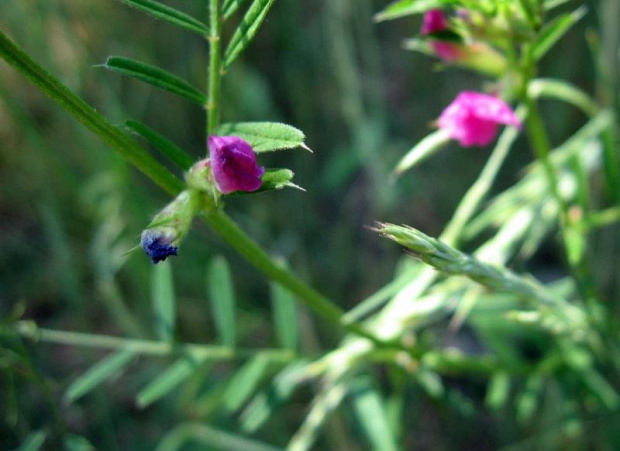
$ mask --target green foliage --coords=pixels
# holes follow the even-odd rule
[[[250,143],[256,153],[268,152],[283,149],[289,149],[299,147],[304,147],[305,135],[299,130],[289,125],[279,123],[259,122],[233,123],[222,124],[216,131],[215,135],[228,135],[240,137]]]
[[[202,35],[208,35],[209,31],[208,27],[203,23],[196,19],[182,12],[161,3],[151,0],[121,0],[125,3],[149,14],[156,18],[163,20],[190,31],[198,33]]]
[[[106,63],[100,66],[109,70],[133,77],[156,87],[173,93],[181,96],[187,99],[198,103],[202,105],[206,102],[206,98],[200,90],[184,80],[160,68],[133,60],[129,58],[112,56],[106,60]]]
[[[235,298],[234,289],[230,268],[226,260],[222,257],[215,257],[209,264],[207,271],[207,290],[211,308],[216,327],[221,343],[227,346],[234,347],[236,342]]]

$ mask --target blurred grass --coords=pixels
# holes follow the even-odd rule
[[[377,219],[409,224],[436,236],[488,157],[487,150],[460,150],[455,146],[392,185],[384,178],[405,151],[431,131],[430,123],[461,89],[477,89],[480,79],[464,71],[432,72],[433,60],[403,50],[399,43],[419,30],[419,19],[375,25],[372,17],[387,1],[353,0],[278,2],[249,51],[224,80],[222,120],[270,120],[287,122],[305,131],[314,155],[294,152],[265,156],[265,166],[291,167],[307,194],[292,190],[229,201],[228,208],[248,232],[348,309],[390,280],[401,252],[366,230]],[[3,318],[22,306],[25,317],[48,327],[151,338],[150,263],[139,251],[125,257],[149,219],[167,200],[163,194],[4,64],[0,62],[0,221],[4,238],[0,243],[0,314]],[[0,26],[46,67],[118,125],[131,118],[144,122],[197,158],[205,155],[204,112],[197,106],[93,66],[116,54],[162,66],[203,87],[206,81],[206,44],[200,39],[110,0],[17,0],[0,3]],[[123,380],[71,407],[61,406],[54,416],[51,400],[60,399],[67,384],[103,355],[72,348],[44,346],[23,351],[12,377],[16,413],[0,423],[0,448],[14,448],[34,430],[49,428],[55,441],[65,428],[83,435],[102,449],[152,449],[162,436],[162,426],[170,430],[180,419],[193,420],[194,408],[207,413],[198,417],[229,425],[230,419],[209,408],[208,388],[217,387],[231,372],[223,363],[195,383],[204,405],[195,407],[192,395],[168,400],[151,409],[136,411],[131,396],[168,366],[165,362],[140,360],[141,373],[129,373]],[[238,341],[253,345],[271,345],[277,340],[270,325],[269,285],[200,224],[187,239],[174,264],[178,341],[216,342],[217,328],[205,305],[205,267],[214,255],[223,255],[230,262],[236,281]],[[416,443],[448,448],[458,436],[463,447],[503,443],[517,433],[507,426],[486,442],[470,433],[489,423],[500,426],[502,417],[486,418],[475,403],[476,416],[449,412],[418,396],[415,408],[422,418],[406,423],[419,436]],[[589,64],[575,64],[592,60],[583,37],[586,29],[599,29],[596,14],[589,14],[546,59],[542,72],[549,76],[559,75],[591,93],[598,82]],[[620,18],[606,14],[616,0],[589,3],[604,18],[608,79],[597,87],[602,97],[617,107],[617,35]],[[553,143],[559,143],[585,121],[578,111],[542,105]],[[618,289],[617,230],[594,242],[601,276]],[[269,424],[261,438],[282,445],[304,416],[309,393],[301,392],[284,424]],[[497,189],[513,184],[530,154],[523,144],[510,157]],[[334,332],[325,324],[305,325],[304,348],[311,347],[313,333],[321,337],[316,346],[333,343]],[[204,20],[207,11],[204,3],[178,0],[167,2]],[[541,252],[535,264],[550,270],[560,261],[556,247]],[[473,384],[464,389],[476,395],[481,388]],[[10,383],[3,383],[3,396],[11,393]],[[0,350],[7,359],[9,347]]]

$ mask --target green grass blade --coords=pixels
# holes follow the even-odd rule
[[[215,135],[232,136],[236,136],[241,138],[248,142],[256,153],[267,152],[282,149],[288,149],[302,147],[309,149],[304,145],[305,137],[304,133],[292,126],[280,123],[264,122],[245,122],[243,123],[230,123],[222,124],[216,131]]]
[[[160,164],[126,134],[107,120],[57,79],[39,65],[23,50],[7,37],[4,33],[0,32],[0,57],[34,84],[46,95],[57,103],[89,129],[96,134],[107,144],[157,184],[171,194],[176,194],[182,190],[184,184],[162,165]]]
[[[399,448],[387,422],[387,412],[383,401],[379,393],[373,386],[371,379],[367,377],[355,382],[354,387],[351,391],[353,398],[353,404],[356,415],[368,439],[372,445],[372,449],[386,451],[397,451]]]
[[[185,170],[189,169],[192,165],[194,161],[192,157],[170,140],[149,127],[135,120],[129,120],[125,122],[125,126],[131,130],[137,133],[145,139],[178,166]]]
[[[278,283],[273,282],[270,284],[273,314],[277,338],[280,346],[295,351],[298,347],[298,333],[299,327],[297,315],[297,309],[295,297],[287,290]]]
[[[195,371],[199,370],[202,363],[207,359],[207,355],[193,355],[189,353],[169,366],[166,370],[153,380],[136,395],[136,402],[140,408],[145,408],[160,399],[192,375]]]
[[[237,28],[226,49],[223,62],[224,69],[228,69],[232,63],[236,60],[249,44],[255,36],[259,28],[273,4],[275,3],[275,0],[254,0]]]
[[[156,451],[174,451],[187,448],[183,447],[192,441],[201,445],[199,449],[203,449],[229,451],[277,451],[278,449],[238,435],[216,429],[201,423],[186,423],[176,428],[166,435],[156,448]]]
[[[206,104],[206,97],[200,90],[181,78],[166,71],[158,67],[136,61],[132,59],[123,57],[112,56],[107,59],[106,63],[100,66],[112,71],[127,75],[152,85],[156,87],[173,93],[202,105]]]
[[[153,266],[151,278],[151,295],[153,304],[154,318],[154,325],[156,332],[156,336],[162,341],[169,343],[173,341],[175,325],[175,299],[172,270],[171,265],[167,262],[163,262]]]
[[[121,1],[154,17],[168,22],[172,24],[202,35],[208,35],[209,29],[205,24],[191,16],[168,6],[152,0],[121,0]]]
[[[244,4],[246,0],[225,0],[222,8],[223,16],[226,20],[227,19],[233,14]]]
[[[244,365],[235,375],[230,381],[223,396],[224,401],[223,406],[228,412],[233,412],[240,408],[254,393],[269,367],[269,361],[265,356],[258,354]]]
[[[125,349],[114,353],[108,356],[90,368],[73,382],[67,389],[65,393],[65,399],[71,403],[82,397],[107,380],[121,373],[123,370],[137,354],[137,351]]]
[[[228,263],[223,257],[214,257],[210,263],[207,270],[207,291],[218,335],[222,344],[226,346],[234,347],[236,344],[236,329],[234,288],[230,269]]]
[[[535,43],[533,52],[535,60],[540,60],[569,30],[576,23],[584,16],[587,11],[587,7],[583,6],[570,13],[564,14],[557,17],[546,25],[541,32],[541,35],[536,43]]]

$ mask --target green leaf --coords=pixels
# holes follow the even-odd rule
[[[245,49],[253,39],[271,7],[275,2],[275,0],[254,0],[237,28],[226,49],[223,62],[224,69],[228,69],[230,66]]]
[[[383,400],[378,392],[375,388],[370,378],[366,377],[355,382],[352,391],[354,408],[363,430],[368,438],[372,445],[372,449],[385,451],[398,450],[399,448],[387,422],[387,412]]]
[[[424,13],[431,9],[437,8],[441,8],[445,2],[440,0],[400,0],[391,4],[381,12],[375,15],[374,20],[378,22],[387,20],[391,20],[411,15]]]
[[[190,31],[205,35],[209,34],[209,29],[205,24],[189,15],[168,6],[152,0],[120,0],[127,4],[145,12],[157,18],[161,19]]]
[[[554,19],[550,22],[541,30],[541,34],[534,46],[533,54],[535,59],[539,60],[552,48],[554,44],[564,36],[568,30],[582,18],[587,11],[587,7],[583,6],[570,13],[563,14]]]
[[[47,435],[45,431],[41,430],[37,430],[29,434],[24,441],[16,451],[38,451],[43,445],[46,439]]]
[[[69,434],[64,437],[63,442],[63,449],[66,451],[96,451],[96,448],[85,438],[81,436],[72,434]]]
[[[40,66],[25,52],[7,37],[4,33],[0,32],[0,57],[21,73],[44,93],[99,137],[113,149],[170,194],[177,195],[183,188],[183,183],[130,138],[127,134],[107,120],[57,79]]]
[[[175,299],[173,281],[172,269],[169,262],[163,262],[153,266],[151,281],[151,294],[153,305],[155,323],[154,325],[157,337],[164,342],[170,343],[173,341],[175,325]]]
[[[245,364],[235,375],[230,381],[223,396],[224,402],[223,404],[225,409],[230,412],[234,412],[244,404],[256,390],[269,367],[269,361],[265,356],[258,354]]]
[[[233,14],[244,4],[246,0],[225,0],[222,10],[224,18],[227,19]]]
[[[200,368],[201,364],[208,358],[205,354],[200,355],[188,353],[168,367],[166,370],[153,380],[137,394],[136,401],[139,407],[144,408],[150,405],[165,395],[189,377]]]
[[[444,130],[437,130],[437,131],[427,136],[406,153],[404,157],[398,163],[393,172],[394,176],[398,176],[407,170],[412,168],[424,160],[433,155],[445,147],[450,141],[450,137]]]
[[[490,379],[485,401],[486,406],[490,409],[497,410],[503,407],[508,400],[510,393],[510,373],[503,371],[495,372]]]
[[[544,0],[544,5],[543,5],[546,10],[551,10],[555,8],[571,1],[573,0]]]
[[[181,449],[194,449],[188,446],[183,447],[190,442],[196,442],[203,445],[197,449],[203,449],[227,451],[276,451],[280,448],[275,448],[241,436],[213,428],[202,423],[186,423],[177,427],[165,436],[156,449],[156,451],[175,451]]]
[[[298,346],[298,333],[299,327],[297,315],[297,306],[295,297],[286,289],[276,282],[270,282],[272,306],[277,338],[280,346],[292,350],[296,350]]]
[[[129,120],[125,122],[125,126],[131,130],[137,133],[144,138],[156,148],[170,159],[174,163],[185,170],[189,169],[192,165],[194,161],[192,157],[170,140],[149,127],[135,120]]]
[[[100,66],[109,70],[133,77],[159,88],[173,93],[203,105],[206,103],[206,97],[200,90],[184,80],[160,68],[123,57],[112,56],[107,59],[106,63]]]
[[[536,98],[541,97],[552,98],[563,101],[580,109],[589,116],[593,116],[597,113],[599,109],[595,101],[585,92],[568,82],[557,79],[545,79],[541,78],[532,80],[528,86],[528,92],[531,96]]]
[[[216,327],[220,341],[223,345],[233,347],[236,345],[236,329],[234,288],[229,265],[224,257],[219,256],[212,259],[207,270],[207,291]]]
[[[127,366],[136,355],[135,350],[126,349],[114,353],[108,356],[90,368],[73,382],[67,389],[65,394],[65,398],[70,404],[88,393],[108,379],[117,375]]]
[[[304,144],[305,136],[301,131],[289,125],[280,123],[262,122],[248,122],[244,123],[231,123],[223,124],[217,129],[216,134],[222,136],[235,136],[243,139],[248,142],[256,153],[301,147],[308,149]]]
[[[253,193],[275,190],[279,190],[288,187],[296,188],[305,191],[304,189],[291,182],[294,176],[293,170],[285,169],[267,169],[262,178],[263,183],[260,188]],[[246,194],[252,194],[251,192]]]

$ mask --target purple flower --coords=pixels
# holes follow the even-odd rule
[[[500,99],[491,95],[469,91],[463,91],[456,98],[442,113],[438,122],[439,128],[447,132],[450,137],[458,141],[463,147],[480,146],[485,146],[491,143],[495,138],[499,124],[503,124],[521,127],[521,122],[509,105]]]
[[[265,168],[257,165],[256,156],[250,144],[240,138],[232,136],[210,136],[208,139],[208,145],[210,152],[210,161],[216,186],[221,193],[226,194],[238,191],[255,191],[259,189],[262,184],[261,178],[265,172]]]
[[[168,257],[172,255],[176,256],[178,251],[178,247],[171,245],[175,238],[175,233],[168,233],[164,230],[157,229],[155,230],[145,229],[141,236],[141,245],[146,254],[149,256],[154,264],[164,260]]]
[[[441,10],[437,9],[432,9],[425,14],[423,18],[423,24],[421,30],[421,35],[427,35],[441,31],[442,31],[448,28],[448,24],[444,14]]]

